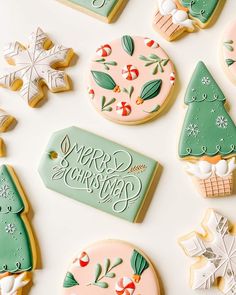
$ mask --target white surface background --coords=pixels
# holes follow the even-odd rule
[[[177,243],[177,238],[197,228],[207,208],[213,207],[236,222],[236,196],[223,199],[205,200],[197,193],[194,186],[185,173],[177,155],[177,144],[184,113],[183,102],[185,90],[197,61],[204,60],[224,92],[231,106],[231,114],[236,122],[236,88],[226,77],[219,63],[218,43],[226,24],[235,17],[236,0],[226,0],[226,4],[215,25],[208,29],[188,35],[176,42],[168,43],[152,29],[152,17],[156,7],[156,0],[130,0],[126,8],[116,23],[108,25],[52,0],[0,0],[0,47],[1,53],[5,43],[16,40],[26,43],[28,35],[39,26],[49,34],[52,39],[65,46],[72,47],[79,57],[75,64],[66,70],[74,82],[74,91],[56,94],[47,93],[48,101],[39,109],[31,109],[17,94],[5,89],[0,89],[0,107],[8,111],[17,118],[18,124],[14,130],[3,135],[8,148],[8,157],[0,162],[13,165],[26,191],[34,213],[31,223],[37,235],[42,257],[42,268],[35,271],[34,285],[29,293],[34,295],[49,294],[60,294],[61,287],[68,264],[75,252],[83,246],[100,239],[115,238],[126,240],[135,244],[147,253],[159,270],[166,295],[218,294],[217,290],[196,293],[190,290],[188,283],[188,270],[192,259],[186,257]],[[150,207],[142,224],[132,224],[71,200],[45,188],[37,172],[40,158],[52,132],[69,126],[76,125],[128,146],[160,161],[164,168],[160,181]],[[89,101],[86,92],[86,78],[90,58],[97,46],[119,37],[124,34],[149,36],[157,39],[175,63],[179,80],[174,97],[175,101],[168,113],[154,121],[140,126],[121,126],[108,121],[96,113]],[[0,67],[7,66],[1,56]]]

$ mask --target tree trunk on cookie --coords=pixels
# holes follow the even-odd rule
[[[193,32],[194,28],[193,21],[189,18],[188,14],[188,10],[183,6],[176,0],[158,0],[159,9],[157,11],[154,18],[153,23],[154,29],[162,34],[167,40],[172,41],[180,35],[185,31]]]
[[[200,187],[202,194],[207,197],[213,197],[224,196],[232,194],[233,186],[233,171],[236,167],[235,163],[236,147],[236,127],[234,122],[225,109],[225,104],[226,100],[224,95],[203,62],[199,62],[192,77],[185,96],[185,103],[188,107],[180,139],[179,148],[179,156],[188,161],[187,167],[187,171],[196,178]]]

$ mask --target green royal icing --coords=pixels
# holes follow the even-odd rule
[[[195,70],[189,85],[188,86],[185,98],[185,102],[188,106],[188,108],[183,127],[180,139],[179,148],[179,153],[180,157],[192,156],[196,156],[196,157],[205,155],[212,156],[219,154],[219,155],[226,156],[236,153],[236,127],[233,121],[225,109],[225,97],[221,90],[208,70],[203,62],[199,62]]]
[[[20,194],[8,169],[7,166],[4,165],[0,167],[0,235],[0,272],[8,272],[13,273],[20,272],[32,269],[32,253],[30,244],[30,240],[27,232],[26,227],[20,215],[24,212],[25,207]]]
[[[196,18],[200,20],[203,23],[205,23],[209,21],[209,20],[212,16],[219,2],[219,0],[180,0],[180,2],[183,6],[188,8],[191,16]]]
[[[51,189],[83,203],[132,222],[136,219],[145,199],[145,197],[157,167],[157,162],[132,150],[76,127],[72,127],[57,132],[53,135],[43,156],[39,168],[39,172],[46,186]],[[144,165],[145,169],[139,173],[135,173],[132,168],[139,165]]]
[[[69,1],[93,12],[104,17],[108,17],[111,13],[117,4],[118,2],[118,0],[67,0]]]

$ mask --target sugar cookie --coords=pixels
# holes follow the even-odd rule
[[[236,167],[235,161],[236,149],[236,127],[234,122],[225,109],[226,98],[203,62],[199,62],[194,72],[191,80],[188,86],[185,98],[185,104],[189,105],[183,126],[179,144],[179,156],[187,162],[186,171],[193,176],[197,183],[203,196],[208,197],[229,196],[233,191],[233,172]]]
[[[112,294],[121,295],[136,295],[141,294],[160,295],[160,291],[158,279],[155,270],[150,261],[141,251],[134,246],[122,241],[112,240],[105,240],[92,245],[84,249],[76,255],[71,264],[65,277],[63,287],[63,295],[76,295],[85,294],[108,295]],[[87,264],[81,266],[81,257],[86,254],[89,260]]]
[[[116,18],[122,10],[126,4],[127,0],[57,0],[71,7],[79,10],[85,13],[103,21],[109,23],[116,19]]]
[[[236,84],[236,21],[233,21],[228,27],[224,33],[223,37],[222,48],[222,55],[221,57],[223,66],[228,76],[231,80],[232,82]]]
[[[4,110],[0,109],[0,132],[5,132],[9,130],[13,125],[16,121],[14,117],[10,115],[6,112]],[[5,144],[2,138],[0,138],[0,157],[1,157],[5,156],[6,152]]]
[[[15,174],[11,167],[4,165],[0,167],[0,246],[0,295],[16,295],[20,294],[23,287],[30,281],[30,277],[28,274],[34,269],[36,256],[35,255],[33,238],[26,215],[28,211],[28,209],[23,191]]]
[[[193,32],[196,26],[203,28],[207,27],[216,11],[220,3],[220,0],[212,0],[208,1],[202,0],[158,0],[158,9],[155,15],[153,23],[154,29],[163,35],[168,41],[172,41],[185,32]]]
[[[175,78],[175,72],[173,64],[167,55],[156,41],[147,38],[139,37],[123,36],[122,38],[103,45],[98,48],[91,64],[91,69],[89,79],[89,95],[96,110],[106,118],[115,122],[123,124],[136,124],[143,123],[153,118],[163,110],[167,103],[173,89]],[[94,95],[90,95],[92,89]]]
[[[28,48],[17,42],[9,43],[4,50],[4,56],[7,62],[12,65],[6,73],[0,75],[0,85],[11,89],[12,90],[19,90],[20,95],[24,98],[31,107],[35,107],[39,101],[43,99],[44,95],[42,88],[43,85],[47,85],[48,89],[53,92],[65,91],[70,89],[68,78],[64,71],[57,70],[54,68],[68,66],[73,54],[73,50],[64,47],[60,45],[52,45],[52,43],[46,34],[39,28],[30,35]]]
[[[47,147],[40,164],[39,171],[43,181],[48,188],[63,194],[71,198],[116,216],[127,220],[133,222],[137,221],[142,209],[155,176],[159,165],[156,161],[127,148],[84,130],[75,127],[71,127],[54,133]]]
[[[236,280],[235,276],[236,270],[236,246],[235,239],[236,241],[235,231],[231,231],[232,227],[225,217],[211,209],[209,209],[202,223],[202,228],[204,231],[204,235],[194,232],[180,239],[180,244],[187,256],[194,257],[200,259],[191,267],[190,278],[190,283],[192,288],[196,290],[199,289],[204,289],[206,290],[212,288],[217,285],[222,292],[227,295],[236,293]]]

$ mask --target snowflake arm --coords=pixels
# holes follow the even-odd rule
[[[235,235],[230,234],[230,227],[227,219],[213,210],[208,210],[206,216],[203,221],[202,226],[206,233],[206,237],[196,233],[192,233],[180,239],[180,244],[187,256],[194,257],[198,257],[199,261],[191,267],[191,287],[194,289],[210,289],[216,282],[224,294],[236,294],[236,239]]]

